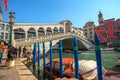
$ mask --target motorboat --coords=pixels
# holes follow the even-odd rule
[[[116,48],[114,49],[116,52],[120,52],[120,48]]]
[[[46,74],[50,76],[46,76],[51,80],[52,80],[59,77],[60,71],[59,73],[60,69],[60,62],[59,58],[55,58],[57,59],[53,59],[52,62],[53,65],[51,66],[53,66],[52,71],[52,73],[50,73],[50,63],[49,61],[46,65]],[[64,77],[68,78],[72,78],[75,77],[75,73],[73,67],[74,62],[74,58],[64,58],[62,59],[63,63],[63,67]],[[106,70],[106,72],[104,76],[104,80],[120,80],[120,73],[110,70]],[[79,80],[83,80],[81,77],[81,76],[79,73],[81,79]]]

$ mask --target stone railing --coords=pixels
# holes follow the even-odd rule
[[[75,37],[79,39],[77,40],[81,40],[80,41],[85,43],[91,46],[93,46],[92,43],[91,43],[87,40],[85,39],[81,36],[75,33],[74,33],[68,32],[70,33],[64,33],[54,34],[42,36],[36,37],[26,38],[22,39],[18,39],[14,40],[14,44],[20,45],[27,44],[31,44],[36,43],[40,42],[38,43],[45,42],[46,42],[54,40],[64,39],[71,38]]]

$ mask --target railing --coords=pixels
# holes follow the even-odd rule
[[[81,41],[86,43],[87,44],[91,45],[92,47],[92,43],[91,43],[85,39],[81,36],[75,33],[67,32],[69,33],[64,33],[54,34],[42,36],[36,37],[27,38],[19,39],[14,40],[15,44],[19,45],[24,44],[30,43],[34,43],[37,42],[35,43],[41,42],[39,43],[43,42],[47,42],[51,40],[55,40],[64,39],[75,37],[76,37]]]

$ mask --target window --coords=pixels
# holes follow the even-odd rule
[[[88,29],[91,30],[92,30],[92,28]]]
[[[1,32],[1,37],[0,35],[1,39],[4,39],[4,34],[5,33]]]
[[[0,24],[0,29],[3,30],[5,29],[5,24]]]
[[[5,33],[5,39],[8,39],[8,33]]]
[[[84,34],[87,36],[87,33]]]
[[[38,36],[41,36],[45,34],[45,32],[43,28],[44,27],[40,27],[38,30]]]
[[[87,31],[87,29],[84,30]]]
[[[8,30],[8,26],[6,26],[6,30]]]
[[[58,33],[58,29],[59,28],[55,27],[54,26],[53,33]]]
[[[48,35],[52,34],[52,30],[49,26],[46,30],[46,35]]]
[[[90,36],[92,33],[93,32],[90,32]]]
[[[36,35],[36,32],[34,28],[30,28],[28,31],[28,35],[27,36],[28,38],[33,37],[37,36]]]
[[[115,27],[112,28],[115,29]]]
[[[18,39],[25,38],[25,31],[21,28],[17,28],[19,29],[15,29],[14,32],[14,39]]]
[[[93,38],[91,35],[90,38]]]
[[[114,35],[119,36],[120,36],[120,32],[114,32]]]

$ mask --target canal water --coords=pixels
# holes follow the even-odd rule
[[[120,63],[117,62],[118,58],[119,55],[120,57],[120,52],[110,51],[101,51],[102,55],[102,65],[103,65],[105,69],[110,70],[117,71],[115,72],[120,72],[120,65],[119,67]],[[82,59],[89,60],[96,60],[95,51],[82,51],[78,54],[79,60],[84,60]],[[63,55],[63,57],[68,58],[74,58],[74,54],[69,52],[69,53],[64,52]],[[59,58],[59,53],[53,52],[53,59],[58,58]],[[32,66],[27,67],[33,72],[32,67]],[[49,61],[49,54],[47,57],[47,61]],[[41,65],[44,65],[42,63],[42,59],[41,61]],[[41,69],[42,71],[42,66]],[[37,70],[36,73],[37,75]]]

